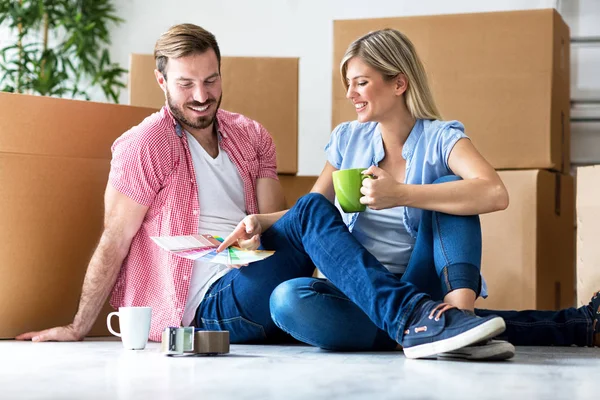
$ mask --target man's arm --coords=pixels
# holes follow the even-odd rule
[[[19,335],[16,339],[20,340],[47,341],[71,341],[82,340],[92,327],[108,296],[114,285],[123,261],[128,253],[131,242],[141,225],[149,207],[141,205],[118,191],[108,184],[105,194],[105,215],[104,230],[99,243],[88,266],[84,281],[78,310],[72,323],[66,326],[57,327],[38,332],[30,332]]]
[[[260,214],[266,214],[284,210],[286,207],[285,200],[282,187],[278,180],[267,178],[259,178],[257,181],[257,187],[256,192],[259,211]]]

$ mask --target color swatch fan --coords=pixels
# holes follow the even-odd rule
[[[154,242],[162,248],[181,257],[194,260],[201,259],[204,261],[221,264],[236,265],[243,265],[262,260],[274,254],[274,251],[257,250],[251,251],[231,246],[218,254],[216,250],[223,240],[221,237],[204,234],[199,235],[175,236],[150,237]]]

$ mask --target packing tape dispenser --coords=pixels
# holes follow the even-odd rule
[[[226,354],[230,352],[229,331],[207,331],[197,330],[192,327],[168,327],[162,332],[161,352],[166,355],[171,356],[213,355]]]

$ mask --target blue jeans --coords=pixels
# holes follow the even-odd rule
[[[303,197],[278,221],[261,236],[263,248],[277,250],[273,256],[227,274],[212,285],[197,310],[195,322],[196,327],[207,330],[229,330],[231,343],[274,342],[289,338],[272,319],[269,300],[274,289],[281,283],[296,278],[310,278],[316,265],[329,279],[366,316],[369,323],[384,332],[380,335],[386,340],[400,342],[407,322],[416,304],[427,296],[417,290],[416,286],[400,279],[389,271],[353,237],[348,230],[335,206],[320,194],[311,193]],[[310,307],[297,316],[301,322]],[[322,326],[320,320],[314,327]],[[329,319],[327,315],[322,315],[324,320]]]
[[[306,277],[285,282],[276,288],[271,297],[271,311],[273,319],[278,326],[299,340],[325,349],[346,351],[369,350],[392,350],[398,344],[373,322],[367,313],[363,312],[334,282]],[[424,211],[422,216],[414,249],[405,273],[397,278],[401,282],[411,283],[436,300],[442,300],[446,293],[457,288],[471,288],[479,295],[480,287],[481,232],[478,216],[460,216],[428,211]],[[508,328],[500,338],[507,340],[516,345],[571,345],[588,346],[593,343],[592,312],[587,306],[578,309],[572,308],[559,311],[504,311],[476,310],[477,315],[484,316],[492,314],[503,317]],[[437,182],[459,179],[455,177],[445,177]]]

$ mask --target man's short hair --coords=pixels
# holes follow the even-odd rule
[[[166,67],[169,59],[175,59],[197,53],[203,53],[209,49],[213,49],[216,55],[220,73],[220,67],[221,57],[218,44],[214,35],[201,27],[193,24],[186,23],[173,26],[167,31],[161,35],[155,45],[154,54],[157,70],[166,78]]]

